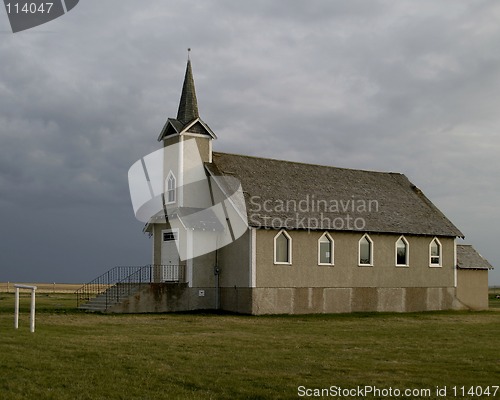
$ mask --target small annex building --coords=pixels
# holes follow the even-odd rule
[[[457,240],[465,236],[404,174],[358,170],[217,152],[212,151],[212,143],[218,137],[199,116],[191,62],[188,60],[177,118],[168,118],[158,138],[164,149],[174,149],[154,172],[149,168],[149,175],[160,175],[162,195],[157,197],[157,211],[148,219],[144,231],[151,236],[154,283],[109,310],[116,312],[157,312],[214,309],[257,315],[264,314],[344,313],[374,311],[405,312],[456,309],[487,309],[488,273],[491,265],[470,246],[457,245]],[[194,159],[200,159],[202,164],[195,166]],[[238,182],[233,188],[229,182]]]
[[[457,245],[457,298],[471,309],[483,310],[488,308],[488,271],[493,269],[492,265],[470,245]]]

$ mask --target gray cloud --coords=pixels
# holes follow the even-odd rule
[[[214,147],[218,150],[356,168],[404,172],[441,208],[492,263],[500,266],[495,227],[500,223],[498,178],[500,174],[499,151],[500,58],[498,54],[500,5],[494,1],[369,1],[270,1],[236,2],[227,0],[200,2],[150,1],[146,6],[129,0],[109,1],[85,0],[66,15],[50,23],[15,35],[9,33],[7,17],[0,20],[0,205],[2,249],[0,256],[0,280],[85,281],[118,264],[144,264],[150,262],[150,242],[141,233],[142,224],[134,220],[128,196],[127,171],[133,162],[159,147],[156,138],[167,117],[176,115],[188,47],[193,48],[192,57],[201,115],[220,137]],[[493,283],[500,285],[500,267],[491,275]]]

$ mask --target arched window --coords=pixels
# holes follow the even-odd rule
[[[167,190],[166,203],[168,204],[175,203],[176,201],[176,179],[171,170],[167,178]]]
[[[441,244],[437,238],[435,238],[431,241],[430,246],[430,266],[435,267],[439,267],[442,265],[441,262],[441,256],[442,248]]]
[[[373,242],[369,236],[366,234],[359,240],[359,266],[373,266]]]
[[[334,265],[334,242],[330,235],[326,232],[318,239],[318,265]]]
[[[396,266],[408,266],[409,264],[409,244],[407,240],[402,236],[396,241]]]
[[[275,236],[274,241],[274,264],[292,264],[292,240],[286,231],[282,230]]]

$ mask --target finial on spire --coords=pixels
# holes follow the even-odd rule
[[[189,48],[187,49],[188,53],[188,60],[190,60],[190,56],[191,48]]]

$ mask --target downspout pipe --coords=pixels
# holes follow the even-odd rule
[[[219,305],[220,301],[219,300],[219,280],[220,270],[218,264],[218,250],[215,250],[215,264],[214,268],[215,282],[215,309],[219,311],[220,306]]]

